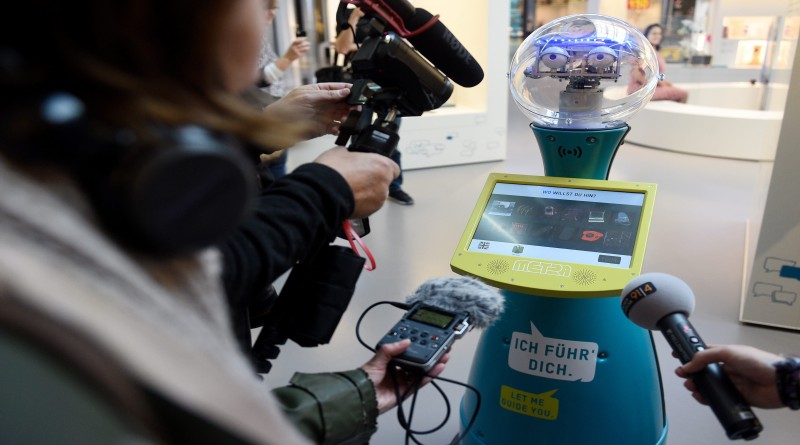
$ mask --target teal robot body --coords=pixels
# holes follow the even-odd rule
[[[461,403],[462,444],[567,444],[663,445],[666,441],[668,428],[658,362],[651,333],[626,320],[620,308],[618,272],[601,264],[589,268],[569,262],[569,249],[581,250],[580,242],[597,245],[628,230],[618,208],[609,207],[615,216],[608,220],[598,211],[579,212],[575,219],[555,219],[550,231],[542,229],[542,221],[554,207],[613,206],[615,202],[543,205],[530,204],[529,197],[509,197],[507,206],[521,208],[524,201],[532,209],[530,225],[521,219],[506,221],[502,212],[489,212],[490,192],[484,191],[450,265],[458,273],[479,277],[501,288],[507,308],[498,321],[482,333],[468,381],[481,393],[482,400],[475,424],[468,424],[477,406],[475,397],[467,391]],[[578,196],[588,196],[586,189],[603,188],[620,145],[629,128],[625,121],[648,102],[660,77],[655,51],[642,33],[623,21],[602,15],[586,14],[563,17],[543,26],[524,40],[514,56],[508,75],[513,99],[529,119],[543,159],[545,174],[561,186],[582,188]],[[489,248],[492,241],[474,239],[480,220],[488,220],[512,240],[508,254],[482,256],[474,251],[477,244]],[[647,228],[639,223],[635,236],[637,262],[625,270],[629,280],[640,273]],[[566,243],[561,249],[546,248],[535,250],[541,258],[520,258],[532,249],[531,227],[547,238],[541,244]],[[600,285],[601,292],[580,292],[581,285],[588,280]],[[522,272],[539,274],[548,285],[537,285],[537,280],[520,280]],[[596,184],[570,184],[568,178],[595,180]],[[525,182],[526,178],[510,178],[511,182]],[[529,238],[518,238],[523,229]]]

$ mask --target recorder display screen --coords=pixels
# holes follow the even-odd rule
[[[420,308],[408,317],[409,319],[433,326],[443,329],[447,327],[451,323],[454,318],[452,315],[424,308]]]
[[[629,268],[640,221],[645,195],[641,193],[558,187],[524,184],[496,183],[468,248],[469,251],[610,267],[619,268]]]

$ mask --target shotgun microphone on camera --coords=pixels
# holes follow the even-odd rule
[[[402,37],[406,38],[414,47],[434,65],[454,82],[464,87],[472,87],[477,85],[483,80],[484,74],[482,68],[469,52],[443,23],[429,12],[421,8],[416,8],[406,0],[344,0],[348,3],[354,4],[366,12],[374,13],[382,17],[389,27]]]

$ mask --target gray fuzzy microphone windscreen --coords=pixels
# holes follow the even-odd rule
[[[475,278],[458,276],[460,277],[433,278],[420,285],[413,295],[407,297],[406,303],[413,304],[418,302],[453,312],[465,312],[469,314],[469,323],[474,327],[481,329],[489,326],[496,321],[503,312],[504,304],[504,298],[497,289],[489,286]]]

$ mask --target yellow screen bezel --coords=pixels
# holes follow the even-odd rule
[[[565,298],[588,298],[617,296],[629,281],[640,274],[652,217],[657,186],[653,183],[629,182],[574,178],[491,173],[484,186],[450,263],[452,270],[459,274],[477,277],[488,284],[499,288],[522,293]],[[469,251],[468,249],[497,183],[546,186],[591,190],[642,193],[644,197],[639,225],[637,229],[630,267],[620,268],[556,261],[544,258],[538,259]]]

